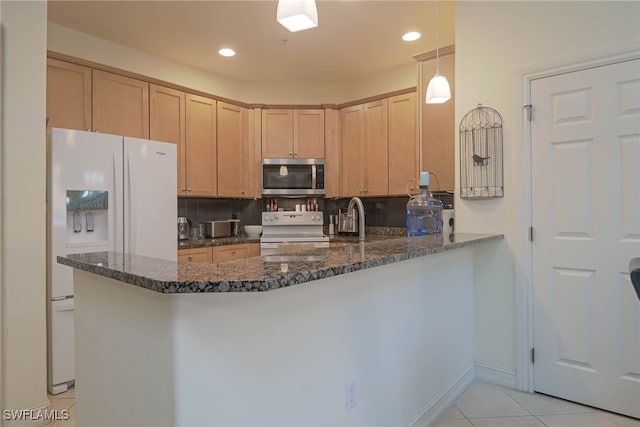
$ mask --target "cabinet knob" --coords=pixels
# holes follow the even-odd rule
[[[293,156],[293,152],[289,152],[289,156]]]
[[[233,256],[234,255],[236,254],[236,250],[232,250],[231,252]]]
[[[298,154],[299,153],[295,152],[294,155],[297,156]]]
[[[189,193],[191,191],[193,190],[190,188],[188,188]]]
[[[241,191],[241,195],[242,193],[244,196],[245,192],[246,191]]]
[[[182,191],[186,191],[187,189],[188,188],[184,187],[183,186]]]
[[[193,255],[188,255],[188,260],[191,261],[193,260]]]

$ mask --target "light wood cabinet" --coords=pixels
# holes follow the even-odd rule
[[[341,156],[340,149],[340,112],[336,109],[327,108],[325,111],[325,184],[326,192],[325,197],[330,198],[339,197],[341,193],[340,160]]]
[[[202,248],[184,249],[178,250],[178,263],[182,264],[189,263],[212,263],[212,247],[205,247],[207,248]]]
[[[364,188],[364,149],[363,108],[362,104],[341,109],[340,114],[341,136],[341,162],[340,166],[341,196],[347,197],[361,195]]]
[[[217,106],[217,127],[218,197],[251,197],[248,178],[249,172],[250,150],[249,139],[248,113],[246,108],[218,101]]]
[[[363,104],[345,108],[341,110],[341,166],[342,196],[346,197],[355,196],[382,196],[388,194],[388,167],[387,98]]]
[[[364,104],[364,137],[365,159],[365,167],[364,196],[381,196],[388,195],[388,182],[389,178],[388,165],[388,104],[387,99],[382,99]]]
[[[185,151],[185,164],[186,190],[184,194],[188,196],[217,196],[217,164],[216,123],[216,104],[215,100],[192,94],[186,94],[186,128]]]
[[[177,145],[177,195],[183,195],[186,190],[185,162],[186,118],[186,94],[181,91],[153,84],[150,84],[150,139],[158,141],[173,143]]]
[[[92,115],[93,130],[97,132],[147,139],[149,138],[149,83],[139,80],[99,70],[92,70]]]
[[[417,116],[416,91],[405,94],[390,97],[388,101],[388,109],[389,157],[388,161],[389,167],[389,195],[406,195],[410,190],[408,185],[411,180],[418,178],[419,150],[417,135]]]
[[[250,244],[251,248],[251,256],[253,257],[260,256],[261,254],[261,250],[260,243],[252,243]]]
[[[262,158],[284,158],[293,157],[293,111],[286,109],[266,109],[262,111]]]
[[[47,58],[47,89],[46,107],[48,122],[48,127],[55,127],[88,131],[92,130],[91,117],[91,69],[87,67],[57,60],[52,58]]]
[[[422,149],[422,161],[421,170],[430,172],[436,175],[437,179],[431,179],[430,191],[453,191],[455,187],[455,133],[457,129],[455,122],[455,55],[452,48],[443,56],[441,48],[439,62],[439,72],[448,79],[451,90],[452,99],[442,104],[427,104],[421,103],[422,113],[422,135],[421,139]],[[436,58],[422,61],[422,84],[425,89],[436,70]]]
[[[251,247],[251,243],[243,243],[245,244],[226,245],[213,247],[213,253],[212,257],[214,262],[221,262],[245,258],[251,257],[252,251]]]
[[[325,158],[325,110],[307,109],[294,110],[293,119],[294,130],[293,149],[295,158]]]
[[[262,113],[262,158],[324,158],[325,150],[325,111],[318,109],[264,109]]]

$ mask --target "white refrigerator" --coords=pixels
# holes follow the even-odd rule
[[[48,389],[53,394],[64,392],[74,382],[74,355],[73,284],[72,269],[57,263],[56,256],[74,253],[109,251],[123,252],[176,261],[177,257],[176,221],[177,215],[177,197],[175,192],[177,176],[176,146],[173,144],[105,134],[53,128],[48,139],[48,184],[47,205],[48,219],[47,254],[48,368]]]

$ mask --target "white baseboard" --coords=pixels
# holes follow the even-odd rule
[[[507,387],[514,389],[516,389],[516,372],[506,370],[492,366],[483,364],[475,364],[475,374],[476,378],[482,380]]]
[[[470,366],[461,377],[435,397],[432,401],[428,403],[420,415],[411,423],[409,427],[427,427],[434,423],[439,418],[451,407],[473,381],[475,376],[475,366]]]

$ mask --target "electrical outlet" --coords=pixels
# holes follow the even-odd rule
[[[349,411],[356,407],[357,381],[355,378],[345,382],[345,405],[346,411]]]

